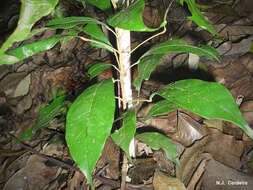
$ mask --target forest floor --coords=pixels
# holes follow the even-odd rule
[[[64,138],[66,111],[56,110],[56,114],[51,118],[41,112],[45,106],[49,105],[61,92],[66,94],[66,101],[68,105],[85,89],[96,81],[100,81],[113,77],[111,70],[106,70],[94,79],[90,80],[87,70],[92,65],[98,62],[112,63],[111,55],[105,51],[91,46],[87,43],[75,38],[67,42],[60,51],[60,43],[48,51],[39,53],[21,62],[11,65],[0,65],[0,189],[7,190],[84,190],[89,189],[85,177],[78,170],[70,155]],[[128,177],[132,180],[127,183],[126,189],[137,190],[167,190],[169,185],[178,190],[182,189],[180,180],[188,190],[253,190],[253,141],[238,127],[231,123],[219,120],[208,120],[182,109],[149,119],[144,123],[140,121],[150,109],[151,104],[137,105],[137,127],[158,130],[167,136],[175,143],[178,150],[181,167],[180,172],[173,162],[169,160],[161,150],[155,151],[138,142],[137,157],[134,162],[134,166],[128,169]],[[172,82],[183,79],[196,78],[209,81],[216,81],[228,88],[233,96],[245,119],[253,130],[253,19],[253,0],[226,1],[222,0],[213,1],[200,1],[200,7],[206,7],[203,12],[208,20],[220,35],[214,36],[200,28],[186,18],[190,15],[186,7],[182,7],[177,3],[173,4],[167,18],[168,24],[166,33],[150,41],[132,55],[133,62],[152,46],[167,40],[181,38],[186,40],[193,45],[212,45],[221,55],[221,63],[200,58],[199,62],[189,66],[188,62],[194,62],[194,58],[185,53],[170,53],[165,56],[152,74],[150,80],[143,83],[141,95],[147,97],[152,91]],[[122,153],[120,149],[109,137],[94,171],[94,184],[97,190],[108,190],[120,188]],[[1,14],[2,20],[0,24],[1,38],[1,44],[14,29],[17,22],[19,5],[16,1],[9,1],[10,3]],[[157,27],[162,21],[165,8],[161,4],[168,1],[147,1],[143,16],[144,22],[150,27]],[[132,46],[135,47],[154,33],[132,33]],[[80,6],[77,2],[65,1],[67,15],[73,12],[80,16]],[[24,133],[40,121],[45,123],[29,138],[25,138],[21,141],[18,140]],[[48,30],[33,37],[32,41],[39,39],[45,39],[60,31]],[[100,18],[104,14],[89,6],[86,14]],[[137,75],[138,71],[134,67],[133,78]],[[43,19],[39,24],[46,24]]]

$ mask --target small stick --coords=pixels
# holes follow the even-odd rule
[[[18,138],[11,134],[12,133],[7,132],[7,134],[18,142],[22,148],[24,148],[33,153],[54,163],[58,165],[62,166],[71,170],[77,171],[82,173],[80,169],[72,166],[62,161],[51,156],[45,155],[46,154],[41,154],[41,153],[35,150],[31,147],[28,145],[27,145],[19,140]]]

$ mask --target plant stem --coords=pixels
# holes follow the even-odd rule
[[[116,27],[117,40],[117,45],[119,56],[119,60],[120,80],[121,94],[123,101],[123,108],[125,111],[128,107],[129,108],[133,107],[132,98],[131,80],[130,63],[130,53],[131,49],[130,38],[130,31],[117,28]]]

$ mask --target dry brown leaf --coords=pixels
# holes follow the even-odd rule
[[[154,189],[155,190],[186,190],[186,189],[183,183],[177,178],[171,176],[162,172],[158,171],[156,171],[154,175],[153,183]]]
[[[241,189],[246,190],[251,190],[253,186],[253,177],[251,176],[246,175],[232,168],[222,164],[219,162],[214,160],[210,154],[206,154],[202,156],[204,156],[209,160],[205,169],[207,169],[206,170],[203,176],[202,185],[202,189],[215,190],[239,190]]]
[[[253,53],[248,53],[246,54],[240,58],[240,63],[244,65],[251,74],[253,74]]]
[[[156,151],[155,152],[153,155],[154,160],[156,161],[159,168],[159,170],[160,170],[167,173],[171,174],[173,176],[177,175],[176,174],[175,167],[175,163],[174,163],[170,160],[169,160],[164,151],[160,150]]]
[[[225,67],[221,68],[209,67],[210,72],[213,74],[217,82],[219,82],[229,89],[235,99],[239,96],[248,97],[248,98],[253,96],[253,80],[249,72],[248,72],[246,67],[242,64],[241,63],[241,59],[243,59],[243,56],[235,60],[230,64]]]
[[[209,144],[208,142],[205,148],[205,151],[210,153],[214,158],[216,160],[231,167],[239,170],[241,168],[242,164],[241,159],[240,159],[244,151],[244,144],[242,141],[238,141],[232,136],[223,134],[223,133],[218,130],[210,128],[208,130],[210,135],[209,136]]]
[[[83,174],[82,174],[79,172],[75,172],[74,176],[68,181],[68,190],[76,190],[80,189],[80,185],[83,180],[84,179]]]
[[[187,187],[187,190],[195,190],[200,180],[200,179],[205,171],[205,168],[207,164],[208,159],[207,161],[207,159],[203,159],[200,163],[193,175]]]
[[[185,146],[189,146],[195,142],[195,141],[200,139],[204,137],[206,134],[206,132],[204,128],[197,122],[189,116],[188,115],[181,112],[179,112],[178,115],[178,127],[177,131],[175,135],[172,135],[177,139],[173,138],[174,140],[178,139],[178,143],[179,142]]]
[[[44,163],[45,161],[46,160],[36,155],[32,155],[27,162],[26,166],[25,167],[21,169],[12,176],[5,185],[3,190],[14,190],[21,189],[25,190],[36,189],[41,189],[46,186],[49,182],[55,179],[57,171],[57,167],[53,167],[49,168]]]
[[[194,142],[194,144],[190,147],[185,149],[180,159],[180,164],[181,168],[179,172],[178,170],[178,175],[177,175],[183,183],[187,186],[197,166],[200,161],[201,155],[205,150],[205,146],[206,146],[209,140],[209,137],[207,136],[205,137],[204,137],[200,140]]]
[[[138,159],[134,160],[134,167],[129,169],[128,175],[131,179],[131,183],[136,184],[140,184],[147,180],[152,176],[154,172],[157,167],[157,163],[155,162],[153,158],[144,158],[142,159]]]
[[[2,80],[1,78],[0,84],[0,88],[2,92],[3,90],[6,96],[13,97],[14,93],[16,89],[16,88],[21,81],[26,77],[27,73],[25,72],[19,72],[17,73],[13,73],[6,75]]]
[[[250,126],[252,129],[253,127],[253,102],[251,99],[250,101],[246,101],[241,104],[240,109],[244,118]]]
[[[106,168],[106,174],[105,176],[112,179],[118,179],[119,177],[120,171],[119,166],[120,152],[120,148],[115,144],[111,138],[107,138],[102,154],[97,164],[97,167],[102,168],[108,165]]]
[[[206,119],[202,122],[208,127],[210,127],[215,128],[221,131],[223,130],[223,121],[219,119]]]

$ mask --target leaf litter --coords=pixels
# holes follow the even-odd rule
[[[39,109],[50,103],[54,95],[68,91],[68,100],[72,100],[85,88],[90,85],[87,76],[83,74],[94,61],[98,59],[106,63],[109,59],[108,54],[104,54],[91,47],[87,48],[81,41],[75,43],[69,43],[65,53],[64,59],[59,57],[53,50],[36,55],[30,60],[25,60],[15,65],[14,71],[9,67],[7,72],[1,69],[5,74],[1,77],[0,82],[2,87],[0,93],[0,116],[1,134],[0,154],[1,164],[1,184],[0,188],[8,190],[20,188],[42,189],[46,186],[52,189],[88,189],[87,182],[73,162],[64,143],[64,119],[60,115],[54,118],[55,122],[51,122],[36,132],[35,136],[23,141],[31,148],[17,142],[9,133],[18,137],[28,128],[34,125],[36,120],[39,116]],[[233,124],[227,122],[211,125],[202,118],[183,109],[179,109],[147,120],[141,120],[147,115],[137,110],[138,118],[142,125],[137,125],[139,130],[158,130],[167,136],[175,143],[178,150],[181,170],[177,170],[174,164],[169,161],[162,150],[143,152],[142,159],[136,159],[135,165],[132,170],[132,180],[138,184],[127,184],[127,189],[163,189],[162,184],[169,186],[168,181],[182,189],[182,182],[186,189],[217,189],[217,183],[224,181],[224,189],[230,189],[234,187],[249,189],[253,186],[252,151],[253,144],[252,140]],[[249,1],[245,0],[234,5],[228,3],[237,14],[232,16],[225,12],[215,13],[212,7],[205,12],[215,29],[220,32],[218,38],[210,41],[219,48],[226,40],[231,44],[231,49],[222,49],[223,52],[229,51],[229,55],[223,54],[220,65],[214,61],[202,60],[208,70],[213,76],[212,80],[216,80],[226,86],[230,91],[235,99],[242,95],[243,100],[240,106],[243,116],[252,128],[253,109],[252,104],[253,84],[252,53],[248,48],[253,32],[252,28],[248,26],[247,19],[252,21],[252,14],[246,14]],[[117,189],[120,185],[120,149],[111,140],[107,139],[102,155],[97,163],[94,173],[95,184],[98,189],[104,187]],[[185,67],[185,63],[182,58],[176,64],[172,64],[175,54],[169,55],[159,63],[156,69],[161,78],[155,78],[157,73],[150,75],[154,85],[150,89],[166,84],[174,80],[172,74],[172,79],[168,79],[168,69],[174,69],[176,74],[180,67]],[[190,37],[192,41],[198,43],[200,39],[207,43],[211,38],[202,29],[198,32],[194,31],[195,26],[184,21],[175,23],[168,21],[171,26],[168,32],[173,37],[190,32],[195,34]],[[18,84],[30,73],[30,89],[25,83],[25,91],[19,93],[19,97],[11,97]],[[180,79],[196,77],[191,70],[183,76],[179,74]],[[152,41],[149,45],[168,40],[169,36],[163,36],[156,41]],[[134,34],[134,41],[141,41],[146,34]],[[162,15],[155,15],[151,17],[147,11],[144,15],[145,19],[158,18]],[[182,9],[178,9],[176,13],[184,18],[186,13]],[[18,79],[11,88],[7,88],[13,80],[8,78]],[[58,137],[54,145],[50,144],[50,140],[54,137]],[[85,59],[81,52],[84,48],[87,53]],[[203,72],[198,72],[197,78],[203,77]],[[168,15],[171,20],[178,18],[173,15]],[[162,73],[166,73],[166,80],[162,79]],[[227,183],[236,183],[240,186],[232,186]],[[173,181],[175,176],[179,177],[180,181]],[[24,106],[15,107],[22,101]],[[222,7],[218,1],[211,1]],[[241,45],[243,51],[236,51]],[[204,79],[211,80],[204,73]],[[153,11],[154,6],[148,8]],[[159,14],[159,10],[152,13]],[[146,106],[142,105],[142,112]],[[241,15],[248,18],[244,20]],[[217,24],[217,18],[221,18]],[[29,67],[32,61],[33,67]],[[148,168],[142,169],[148,164]]]

